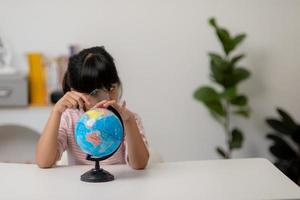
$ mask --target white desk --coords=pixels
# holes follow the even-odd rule
[[[298,186],[291,181],[278,170],[268,161],[264,159],[239,159],[236,160],[194,161],[187,162],[163,163],[149,166],[147,170],[141,171],[135,171],[124,165],[107,166],[103,167],[115,175],[116,180],[106,183],[86,183],[79,180],[81,174],[90,169],[92,166],[81,166],[61,167],[49,169],[39,169],[36,165],[14,164],[0,164],[0,199],[37,199],[41,200],[54,199],[100,199],[104,200],[109,199],[126,199],[130,200],[155,199],[169,199],[173,200],[180,199],[203,199],[207,200],[214,199],[252,199],[291,199],[300,198],[300,190]]]

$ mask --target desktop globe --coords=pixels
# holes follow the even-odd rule
[[[88,111],[82,115],[76,124],[75,128],[74,137],[77,144],[82,151],[87,154],[87,160],[95,161],[95,168],[85,173],[81,176],[81,180],[87,182],[105,182],[109,181],[114,180],[114,176],[108,172],[100,168],[99,162],[112,156],[118,149],[123,142],[124,134],[123,122],[119,114],[113,107],[109,106],[107,109],[103,108],[95,108]]]
[[[80,117],[80,118],[75,129],[75,140],[81,150],[87,154],[100,158],[104,158],[110,155],[117,150],[121,143],[123,139],[123,129],[122,124],[119,118],[111,111],[107,109],[100,108],[96,108],[88,111]]]

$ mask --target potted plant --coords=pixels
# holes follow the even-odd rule
[[[244,81],[250,77],[250,72],[246,69],[240,66],[239,63],[245,56],[244,54],[233,54],[234,50],[242,43],[246,36],[244,33],[233,36],[224,28],[219,26],[214,18],[210,18],[209,23],[215,31],[216,35],[222,46],[223,52],[222,54],[211,52],[209,53],[210,65],[210,78],[214,85],[210,86],[207,85],[199,87],[194,93],[194,98],[205,105],[214,118],[222,125],[226,136],[226,148],[220,147],[216,148],[217,153],[224,158],[232,158],[232,150],[241,148],[243,143],[244,138],[242,130],[236,126],[233,126],[231,119],[233,115],[240,116],[248,118],[250,114],[250,108],[248,105],[248,100],[247,96],[239,91],[239,85]]]
[[[287,112],[280,108],[277,108],[277,111],[280,117],[279,119],[273,118],[267,118],[266,123],[273,129],[272,133],[267,134],[267,138],[272,141],[272,143],[269,149],[271,153],[275,156],[275,163],[274,161],[275,166],[279,168],[283,173],[300,186],[300,124],[296,123],[293,119]]]

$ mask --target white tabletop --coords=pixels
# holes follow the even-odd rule
[[[163,163],[150,166],[145,170],[139,171],[133,170],[124,165],[104,166],[104,168],[114,174],[116,179],[114,181],[105,183],[86,183],[79,180],[81,174],[90,169],[92,166],[81,166],[59,167],[48,169],[39,169],[36,165],[22,164],[8,164],[0,163],[0,199],[37,199],[41,200],[54,199],[68,199],[72,200],[79,199],[126,199],[130,200],[155,199],[207,199],[240,199],[291,199],[300,198],[300,190],[298,186],[291,181],[278,170],[268,161],[264,159],[238,159],[234,160],[194,161],[185,162]]]

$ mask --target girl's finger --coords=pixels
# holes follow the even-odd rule
[[[112,100],[107,102],[104,104],[104,108],[105,106],[106,108],[110,106],[114,106],[113,107],[118,110],[119,108],[120,110],[120,105],[118,104],[117,103],[115,100]]]
[[[74,93],[75,95],[80,97],[86,104],[91,105],[90,101],[89,100],[84,94],[74,91],[72,91],[73,95]]]
[[[122,110],[122,107],[114,100],[110,100],[112,101],[108,101],[108,102],[104,104],[105,109],[106,108],[110,106],[111,106],[116,109],[120,114]]]
[[[80,98],[82,97],[74,93],[70,93],[70,97],[74,100],[76,101],[79,106],[79,108],[83,108],[84,107],[84,103],[82,98]]]
[[[83,108],[84,107],[84,103],[82,99],[80,97],[77,101],[77,103],[79,106],[79,108]]]
[[[66,101],[70,103],[73,107],[77,107],[77,103],[76,100],[73,99],[71,95],[69,95],[66,99]]]
[[[66,108],[72,108],[73,107],[72,103],[67,100],[66,100],[64,104]]]
[[[106,107],[104,105],[107,101],[108,100],[104,100],[102,101],[101,101],[94,106],[93,108],[99,108]]]

